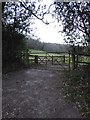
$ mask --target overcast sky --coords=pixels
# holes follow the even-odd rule
[[[45,42],[58,43],[62,44],[65,43],[63,39],[64,38],[62,33],[60,31],[58,34],[58,31],[62,30],[62,25],[61,27],[57,25],[59,24],[56,22],[48,24],[50,25],[45,25],[42,21],[38,20],[36,20],[34,25],[33,26],[33,27],[37,27],[37,30],[36,28],[34,34],[40,38],[40,41]]]
[[[59,21],[59,24],[55,18],[51,18],[53,17],[49,14],[46,14],[43,21],[46,22],[46,20],[49,24],[47,25],[40,20],[39,21],[36,17],[34,20],[35,25],[34,23],[33,26],[32,25],[34,32],[33,30],[33,34],[39,38],[40,38],[41,43],[42,42],[51,43],[66,44],[64,40],[66,38],[64,34],[64,33],[58,31],[62,31],[63,29],[63,27],[61,21]],[[54,3],[55,0],[40,0],[43,2],[41,3],[37,2],[37,6],[40,4],[48,6],[46,8],[47,10],[49,6],[53,3]],[[82,39],[82,32],[80,32],[81,38],[81,40],[79,37],[75,43],[80,42]],[[55,7],[53,4],[50,8],[51,14],[52,12]],[[78,30],[77,32],[79,32]]]
[[[65,38],[63,37],[62,33],[58,32],[60,33],[57,32],[62,30],[62,23],[60,28],[58,21],[57,23],[57,20],[53,19],[52,20],[52,16],[48,14],[49,15],[45,16],[45,19],[47,19],[47,21],[51,24],[47,25],[43,23],[43,22],[37,19],[36,18],[34,22],[36,23],[34,25],[33,23],[33,28],[37,27],[36,28],[38,29],[35,29],[34,34],[35,35],[39,37],[40,39],[40,41],[45,42],[56,43],[60,43],[61,44],[65,43],[63,39]],[[47,5],[47,7],[51,4],[53,0],[43,0],[44,2],[42,3]]]

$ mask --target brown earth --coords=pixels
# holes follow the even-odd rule
[[[63,84],[62,84],[64,77],[63,73],[61,70],[57,72],[53,67],[50,69],[45,69],[26,69],[14,72],[11,72],[3,76],[3,82],[2,86],[3,90],[2,95],[2,117],[5,118],[80,118],[80,115],[77,109],[74,104],[66,100],[63,91]],[[63,68],[61,67],[60,67],[61,69]]]

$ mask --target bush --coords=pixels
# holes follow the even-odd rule
[[[83,66],[78,69],[68,72],[67,71],[67,75],[66,75],[68,79],[69,80],[65,80],[64,83],[65,87],[65,91],[67,91],[66,94],[66,98],[70,99],[71,101],[75,102],[78,108],[81,113],[82,117],[90,117],[90,110],[89,106],[90,96],[89,90],[90,82],[90,73],[89,75],[90,70],[90,66]]]

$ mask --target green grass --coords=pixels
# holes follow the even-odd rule
[[[85,62],[90,63],[90,56],[86,57],[88,56],[79,56],[79,61],[81,62]]]
[[[41,54],[41,55],[45,54],[46,55],[46,52],[47,54],[47,55],[54,56],[56,56],[67,55],[69,54],[63,53],[58,54],[56,53],[48,53],[45,51],[39,50],[30,49],[29,52],[33,55],[37,55]]]
[[[32,49],[29,49],[29,51],[34,52],[42,52],[44,51]]]
[[[47,56],[47,59],[49,59],[49,57],[55,56],[53,57],[58,56],[64,56],[65,54],[66,58],[67,56],[66,61],[68,61],[68,54],[62,53],[59,54],[55,53],[48,53],[45,51],[43,51],[31,49],[29,50],[30,54],[31,55],[36,56],[40,56],[38,57],[43,56],[41,57]],[[57,60],[60,61],[62,59],[60,58]],[[31,59],[33,59],[32,57]]]
[[[38,53],[32,53],[29,55],[38,56],[46,56],[46,54]]]
[[[61,54],[53,53],[49,53],[50,56],[65,56],[63,55],[68,56],[68,54],[66,53],[59,53]]]
[[[61,57],[65,56],[65,63],[68,64],[69,64],[69,54],[67,53],[59,53],[61,54],[55,53],[47,53],[46,51],[38,50],[30,49],[29,52],[29,54],[33,56],[33,57],[28,58],[30,59],[34,59],[34,56],[38,56],[41,57],[39,56],[45,57],[46,55],[48,60],[49,58],[50,57],[55,56],[53,57],[58,56],[58,61],[61,61],[61,64],[63,62],[63,58],[60,57],[59,59],[59,56],[63,56]],[[78,57],[80,62],[83,62],[90,63],[90,57],[84,56],[80,56]],[[82,65],[85,63],[80,63],[78,64]],[[72,63],[72,59],[71,58],[70,63]],[[55,59],[55,58],[54,57],[54,59]]]
[[[46,53],[46,51],[39,50],[29,49],[29,52],[34,53]]]

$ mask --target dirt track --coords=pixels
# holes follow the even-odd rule
[[[62,82],[64,78],[62,74],[62,72],[58,74],[57,72],[50,70],[31,69],[27,69],[25,70],[18,71],[16,72],[12,72],[3,77],[3,83],[3,107],[2,105],[3,113],[2,111],[3,118],[80,118],[80,115],[76,108],[74,104],[66,101],[63,94],[62,89],[63,85]]]

